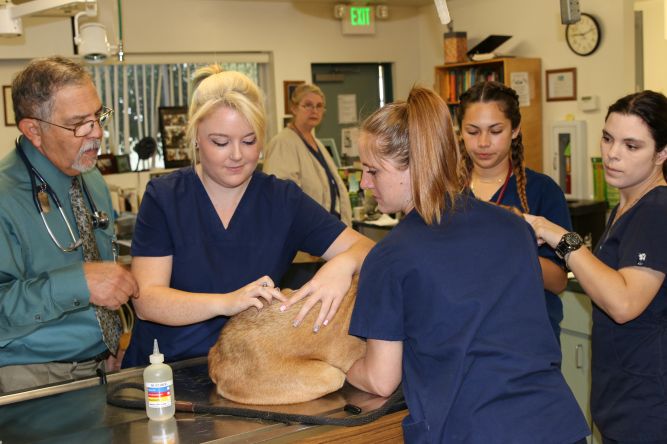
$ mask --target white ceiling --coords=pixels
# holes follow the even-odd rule
[[[355,3],[376,4],[380,4],[400,6],[410,6],[417,7],[432,4],[434,0],[337,0],[267,0],[244,0],[247,1],[267,1],[291,3],[330,3],[332,6],[337,3]]]
[[[337,3],[355,3],[378,4],[401,6],[411,6],[416,7],[433,4],[433,0],[244,0],[247,1],[265,1],[274,2],[297,3],[330,3],[332,6]],[[19,4],[26,3],[34,0],[10,0],[15,4]],[[1,5],[5,0],[0,0]],[[219,0],[222,1],[229,1],[227,0]]]

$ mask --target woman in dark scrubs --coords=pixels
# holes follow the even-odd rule
[[[470,188],[477,198],[501,205],[515,207],[522,212],[542,216],[566,228],[571,228],[571,220],[565,196],[560,187],[548,176],[525,167],[519,96],[513,89],[499,82],[489,81],[476,84],[461,95],[457,112],[461,126],[464,162],[470,175]],[[547,310],[556,337],[560,342],[560,323],[563,318],[563,309],[559,294],[566,288],[567,278],[562,259],[558,258],[549,246],[543,245],[538,251],[542,272]]]
[[[319,316],[314,327],[316,331],[332,317],[350,286],[353,274],[358,271],[373,242],[346,226],[308,196],[293,183],[256,171],[266,126],[262,95],[258,87],[243,74],[210,66],[196,71],[189,113],[187,137],[199,163],[153,180],[147,186],[137,219],[132,245],[132,271],[140,287],[140,296],[134,305],[138,316],[123,363],[124,367],[147,365],[154,337],[168,362],[207,355],[229,317],[251,307],[260,309],[274,298],[284,299],[275,283],[281,280],[298,251],[304,251],[327,260],[311,280],[295,293],[291,301],[310,296],[294,322],[298,324],[312,306],[321,301]]]
[[[383,213],[405,212],[405,217],[368,255],[362,267],[356,303],[349,333],[367,339],[367,354],[349,369],[347,380],[360,389],[387,397],[401,382],[410,414],[402,423],[406,443],[537,443],[570,444],[584,441],[590,430],[560,371],[560,353],[545,307],[540,266],[531,229],[519,216],[503,208],[477,199],[465,188],[465,181],[459,174],[460,156],[446,103],[432,91],[414,87],[406,101],[387,105],[371,115],[361,128],[360,153],[363,166],[362,187],[372,191]]]
[[[586,293],[593,300],[592,372],[591,412],[606,444],[667,443],[667,288],[664,283],[667,270],[667,183],[665,179],[665,161],[667,154],[667,98],[660,93],[645,91],[621,98],[609,108],[602,134],[601,149],[607,184],[619,188],[620,202],[611,212],[606,229],[594,253],[581,246],[581,237],[540,217],[524,216],[534,227],[539,243],[546,242],[564,258]]]

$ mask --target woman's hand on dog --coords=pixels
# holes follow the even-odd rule
[[[320,268],[312,279],[291,295],[290,299],[281,308],[282,312],[300,300],[308,296],[308,298],[293,321],[295,327],[301,323],[307,314],[317,303],[321,302],[319,314],[313,326],[313,332],[317,333],[322,326],[326,326],[333,318],[350,288],[354,274],[359,272],[366,256],[375,244],[373,241],[348,227],[339,235],[322,256],[327,262]]]
[[[333,266],[326,266],[332,263],[327,263],[316,273],[314,277],[299,289],[293,292],[287,303],[281,306],[281,312],[307,296],[308,298],[293,321],[293,327],[299,326],[310,310],[319,302],[321,303],[319,314],[313,326],[313,332],[317,333],[322,326],[326,326],[333,318],[341,304],[349,289],[352,279],[352,273],[341,272],[341,269]]]
[[[225,315],[230,316],[237,314],[253,306],[260,310],[265,306],[263,300],[270,305],[274,298],[284,302],[288,299],[280,292],[280,289],[275,287],[274,283],[269,276],[264,276],[231,293],[224,295],[227,300]]]

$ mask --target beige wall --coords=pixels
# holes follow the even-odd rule
[[[273,85],[276,92],[276,121],[281,122],[283,109],[282,80],[311,79],[310,64],[333,62],[394,62],[394,93],[396,98],[404,98],[412,85],[418,83],[428,86],[433,85],[433,66],[443,62],[442,35],[444,28],[439,22],[434,7],[390,7],[390,20],[378,22],[374,36],[342,36],[340,21],[332,19],[332,5],[328,3],[286,2],[261,2],[238,0],[143,0],[123,2],[123,26],[126,53],[264,51],[271,52],[274,64]],[[602,47],[591,57],[579,57],[570,52],[564,40],[564,28],[559,19],[559,1],[553,0],[448,0],[456,30],[467,31],[471,46],[489,34],[510,34],[515,36],[501,49],[519,56],[542,57],[543,70],[577,66],[579,94],[597,94],[600,98],[600,112],[587,113],[579,112],[575,102],[544,102],[544,141],[549,142],[549,124],[570,114],[588,122],[588,151],[591,156],[598,154],[598,141],[605,109],[613,100],[633,89],[633,0],[585,0],[583,10],[601,18],[604,33]],[[18,57],[27,58],[58,52],[69,56],[72,52],[71,35],[69,19],[26,19],[24,23],[24,37],[17,39],[0,39],[0,83],[8,84],[11,76],[24,62],[2,61]],[[113,21],[115,0],[98,0],[101,20],[115,34]],[[15,128],[0,127],[0,141],[11,141],[17,133]],[[0,155],[10,149],[9,142],[0,144]]]
[[[578,56],[569,50],[564,37],[565,26],[560,23],[559,1],[555,0],[454,0],[447,3],[457,31],[467,31],[470,47],[490,34],[505,34],[515,36],[500,48],[499,52],[521,56],[542,58],[542,70],[572,67],[577,67],[578,95],[599,95],[601,108],[596,112],[583,112],[579,110],[575,101],[543,103],[543,134],[545,168],[549,159],[548,148],[551,138],[550,125],[570,114],[576,119],[587,121],[588,157],[599,156],[599,140],[606,108],[622,95],[633,91],[634,77],[634,41],[633,0],[587,0],[582,3],[582,12],[587,12],[601,19],[603,38],[600,48],[592,55],[587,57]],[[428,71],[433,63],[442,63],[442,29],[434,14],[424,14],[425,28],[430,30],[431,35],[426,35],[421,44],[423,53],[421,71],[429,76],[433,83],[433,73]],[[587,179],[592,198],[592,174],[586,169],[589,174]]]
[[[644,49],[644,88],[659,91],[663,93],[667,93],[667,40],[665,37],[665,21],[667,18],[665,14],[665,0],[636,0],[634,9],[643,11],[643,19],[644,27],[643,31]]]
[[[376,34],[371,36],[342,36],[341,22],[333,18],[332,3],[271,2],[204,0],[142,0],[123,2],[123,26],[125,49],[126,53],[267,51],[272,53],[274,64],[273,82],[276,93],[276,122],[281,125],[283,108],[282,80],[311,80],[310,64],[334,62],[394,62],[394,91],[397,97],[404,97],[412,84],[419,79],[420,54],[418,32],[420,17],[418,8],[408,7],[391,7],[390,20],[379,22],[376,27]],[[23,50],[10,52],[12,57],[30,57],[51,53],[39,50],[45,39],[38,30],[24,21]],[[69,21],[61,19],[51,25],[66,26],[45,36],[53,50],[67,55],[72,54]],[[99,0],[101,21],[112,31],[113,0]],[[0,60],[0,83],[8,84],[11,73],[20,68],[20,64],[8,69],[9,73],[2,71]],[[15,132],[2,126],[0,130],[0,140],[10,140]],[[4,41],[0,39],[0,59],[8,57]],[[0,145],[0,154],[6,152],[5,145]]]

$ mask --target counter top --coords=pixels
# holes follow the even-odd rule
[[[310,442],[318,442],[331,435],[355,437],[367,435],[367,439],[356,442],[376,442],[377,433],[390,434],[398,441],[402,440],[401,420],[407,413],[403,405],[397,406],[398,411],[369,424],[352,428],[283,423],[212,414],[177,412],[170,424],[173,440],[163,440],[166,426],[147,419],[145,410],[126,409],[106,404],[107,385],[100,385],[97,377],[85,380],[0,396],[0,442],[11,444],[40,442],[45,443],[140,443],[171,442],[183,444],[207,442],[302,442],[305,438]],[[262,409],[274,412],[319,415],[338,418],[352,416],[342,408],[347,404],[354,404],[365,412],[380,408],[386,399],[374,396],[346,385],[341,390],[316,400],[295,405],[258,407],[236,404],[218,396],[209,378],[205,357],[173,364],[175,394],[177,401],[187,401],[207,406],[219,406]],[[107,375],[109,387],[121,382],[142,382],[143,368],[134,368]],[[129,399],[142,399],[144,392],[126,389],[120,392]]]

